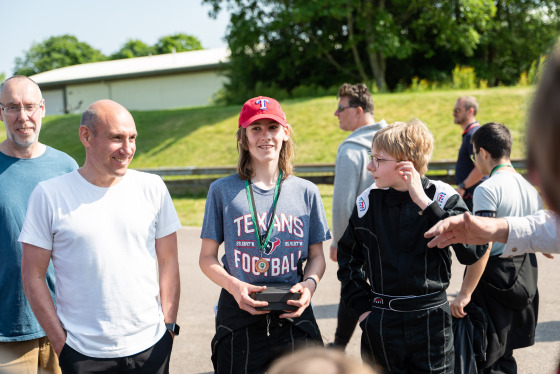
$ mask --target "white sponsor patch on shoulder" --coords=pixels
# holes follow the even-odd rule
[[[358,213],[358,217],[361,218],[367,213],[369,206],[369,194],[372,189],[376,189],[377,188],[375,184],[374,184],[368,188],[360,195],[358,197],[356,200],[357,211]]]
[[[443,210],[449,198],[454,195],[458,195],[455,189],[446,183],[439,181],[434,181],[430,180],[430,183],[436,187],[436,192],[434,196],[433,201],[437,202],[440,208]]]

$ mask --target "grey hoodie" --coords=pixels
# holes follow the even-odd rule
[[[336,158],[334,188],[332,204],[333,209],[332,214],[332,246],[337,247],[338,241],[344,233],[346,228],[357,198],[362,192],[374,183],[372,176],[367,169],[367,165],[369,161],[368,153],[371,149],[371,145],[374,134],[387,125],[384,119],[371,125],[362,126],[354,131],[339,145]]]

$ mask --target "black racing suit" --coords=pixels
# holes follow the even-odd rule
[[[338,243],[338,277],[342,284],[342,298],[359,316],[368,311],[373,312],[359,324],[362,329],[362,356],[365,360],[381,366],[389,373],[453,373],[454,358],[450,311],[445,291],[449,285],[451,273],[451,253],[449,249],[428,248],[424,233],[441,219],[467,211],[466,205],[452,187],[446,184],[421,178],[425,194],[434,201],[420,215],[420,209],[411,199],[408,191],[400,192],[393,189],[377,189],[374,185],[359,197],[345,233]],[[458,244],[453,246],[459,261],[464,264],[473,264],[485,253],[487,246],[475,246]]]

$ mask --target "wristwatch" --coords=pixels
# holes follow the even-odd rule
[[[174,335],[178,336],[179,335],[180,327],[178,324],[174,323],[165,323],[166,328],[171,331]]]
[[[466,189],[464,182],[461,182],[457,184],[457,188],[458,187],[462,189]]]

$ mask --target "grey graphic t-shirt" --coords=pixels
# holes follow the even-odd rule
[[[207,199],[201,237],[214,240],[225,245],[225,254],[222,261],[227,272],[236,278],[248,283],[284,282],[294,284],[300,281],[298,274],[298,263],[308,259],[308,246],[331,238],[323,206],[317,186],[306,180],[292,176],[282,182],[269,242],[261,255],[270,265],[265,273],[258,272],[255,265],[261,256],[255,233],[244,182],[237,174],[215,181],[210,187]],[[274,194],[274,189],[264,190],[252,185],[260,234],[264,234],[271,217]]]

